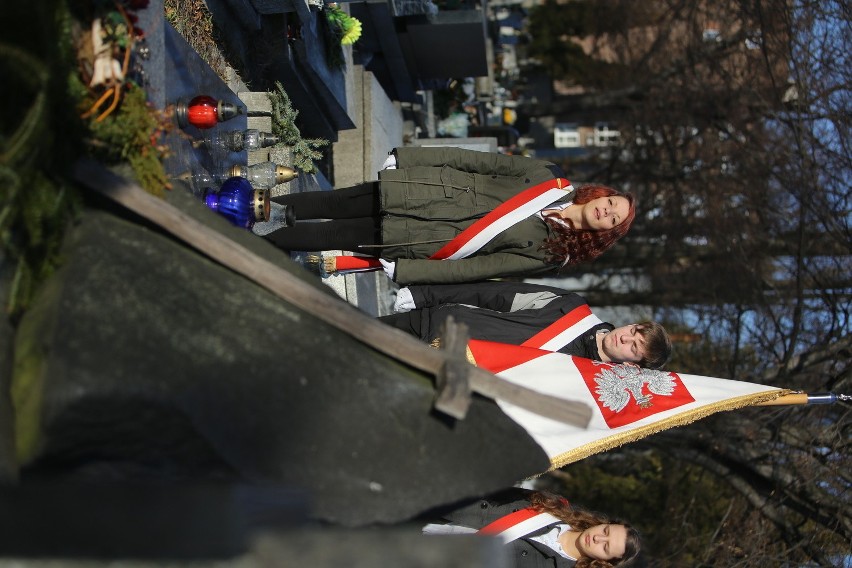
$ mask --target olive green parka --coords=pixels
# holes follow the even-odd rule
[[[404,285],[415,283],[447,283],[473,281],[512,276],[535,276],[554,272],[559,266],[545,262],[544,240],[552,236],[552,231],[541,218],[532,216],[503,231],[473,255],[459,260],[429,260],[429,257],[466,228],[504,202],[527,188],[565,176],[555,164],[531,158],[473,151],[450,147],[405,147],[394,149],[398,168],[379,171],[380,206],[382,214],[382,243],[380,257],[396,261],[395,281]],[[568,193],[556,203],[571,202],[575,192]]]

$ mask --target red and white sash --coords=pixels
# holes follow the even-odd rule
[[[563,178],[557,178],[526,189],[503,203],[459,234],[429,258],[435,260],[457,260],[473,255],[500,233],[542,210],[574,190],[569,181]]]
[[[585,304],[574,309],[557,320],[531,338],[520,345],[548,351],[558,351],[584,333],[603,322],[591,312],[589,306]]]
[[[464,230],[429,258],[433,260],[458,260],[473,255],[500,233],[549,206],[574,190],[568,179],[556,178],[526,189],[506,201]],[[328,272],[337,274],[370,271],[383,269],[378,259],[373,257],[362,257],[336,256],[331,258]]]
[[[563,523],[564,521],[548,513],[539,513],[532,508],[528,507],[503,516],[482,528],[476,533],[479,534],[498,537],[505,544],[537,531],[554,523]]]

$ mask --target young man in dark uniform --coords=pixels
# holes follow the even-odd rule
[[[395,308],[399,313],[378,318],[384,322],[431,343],[439,341],[443,323],[449,315],[458,323],[467,324],[470,338],[533,347],[606,362],[631,362],[647,368],[660,368],[671,355],[671,342],[665,329],[654,321],[636,323],[617,328],[596,318],[580,295],[560,288],[515,282],[484,282],[475,284],[459,284],[410,286],[399,291]]]

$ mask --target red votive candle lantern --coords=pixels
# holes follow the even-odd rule
[[[242,113],[242,108],[236,105],[222,101],[206,95],[199,95],[187,102],[182,99],[175,104],[175,114],[178,124],[183,128],[191,124],[200,129],[208,129],[214,127],[217,123],[226,121]]]

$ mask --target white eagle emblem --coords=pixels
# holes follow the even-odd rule
[[[617,364],[610,367],[603,367],[594,377],[597,387],[595,391],[601,404],[615,412],[619,412],[625,408],[630,400],[631,394],[639,406],[643,408],[650,408],[653,395],[672,396],[676,385],[674,377],[670,374],[662,371],[646,369],[631,365]],[[646,395],[642,393],[644,384],[650,393]]]

